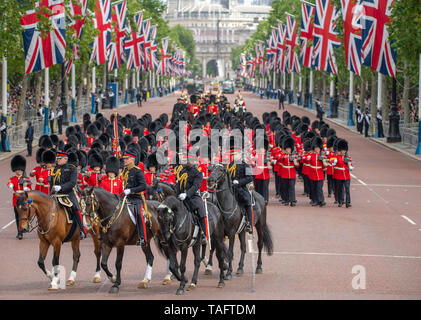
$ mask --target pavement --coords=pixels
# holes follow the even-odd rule
[[[283,207],[274,196],[274,180],[270,184],[270,198],[267,218],[274,244],[274,252],[272,256],[263,255],[263,274],[256,275],[254,285],[252,281],[251,253],[247,252],[244,275],[226,282],[225,288],[217,289],[218,271],[216,266],[211,276],[203,275],[204,267],[200,267],[198,287],[182,296],[175,295],[178,284],[174,281],[165,287],[161,284],[166,272],[166,262],[153,245],[154,260],[152,280],[148,289],[137,289],[138,282],[143,279],[146,266],[145,258],[140,248],[135,246],[126,247],[123,263],[122,282],[118,296],[109,294],[110,283],[102,272],[102,283],[96,284],[91,282],[95,272],[95,260],[92,241],[88,238],[81,243],[81,257],[75,286],[56,292],[48,292],[49,281],[37,266],[39,240],[35,233],[25,234],[22,241],[15,239],[16,231],[10,193],[6,186],[7,177],[11,176],[9,160],[0,160],[0,169],[4,183],[0,184],[0,250],[2,257],[0,264],[0,299],[101,299],[149,299],[153,300],[220,299],[224,300],[273,299],[421,299],[421,172],[421,162],[360,136],[334,122],[329,122],[339,136],[348,140],[354,167],[351,184],[352,208],[337,208],[325,193],[327,207],[311,207],[308,198],[304,197],[302,181],[296,182],[297,207]],[[142,108],[132,105],[119,109],[120,114],[135,113],[138,117],[148,112],[155,118],[163,112],[171,112],[177,94],[148,101]],[[247,109],[260,117],[265,112],[278,111],[277,101],[262,99],[246,91],[243,95]],[[72,263],[71,245],[65,243],[61,251],[60,264],[70,271]],[[286,110],[299,116],[308,115],[312,121],[316,117],[305,109],[287,105]],[[191,278],[193,270],[192,254],[190,250],[187,262],[187,278]],[[239,247],[237,240],[234,252],[234,271],[238,265]],[[115,249],[109,260],[109,267],[114,273]],[[46,260],[46,268],[51,269],[51,248]],[[29,169],[36,165],[33,157],[27,163]],[[234,95],[228,95],[229,100],[233,103]]]

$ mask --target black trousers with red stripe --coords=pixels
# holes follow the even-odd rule
[[[255,190],[264,197],[265,201],[268,201],[268,197],[269,191],[268,193],[269,183],[270,179],[254,179],[254,182]]]

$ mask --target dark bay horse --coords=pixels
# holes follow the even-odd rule
[[[68,223],[65,211],[53,198],[39,191],[29,191],[18,197],[16,205],[19,219],[19,229],[23,232],[29,232],[37,228],[38,236],[40,240],[38,265],[47,277],[51,279],[49,290],[55,290],[59,289],[58,283],[59,279],[57,269],[59,265],[59,259],[62,244],[70,232],[72,225]],[[71,242],[73,253],[73,264],[72,271],[69,278],[66,283],[67,287],[75,284],[76,274],[80,256],[80,252],[79,248],[80,242],[78,228],[68,241]],[[98,239],[98,234],[92,229],[88,231],[91,235],[93,239],[95,249],[94,250],[97,260],[97,267],[94,279],[94,283],[101,282],[99,274],[100,248],[100,243]],[[46,270],[44,262],[50,245],[54,251],[52,263],[54,270],[53,274]],[[33,227],[32,224],[37,219],[37,226]]]
[[[194,289],[197,284],[198,273],[200,265],[200,258],[201,238],[199,233],[194,240],[195,228],[193,215],[180,200],[173,196],[168,196],[158,207],[158,219],[163,233],[169,247],[170,270],[180,283],[180,285],[176,292],[177,295],[184,294],[184,289],[188,280],[185,276],[187,255],[189,246],[192,246],[194,255],[194,271],[189,289]],[[219,264],[220,274],[218,287],[222,289],[225,285],[224,280],[224,270],[226,250],[224,244],[224,228],[221,214],[216,206],[208,202],[207,207],[209,218],[209,231],[211,240],[211,244],[215,249]],[[179,268],[180,274],[178,270],[178,263],[176,255],[178,251],[181,251],[181,255]]]
[[[114,283],[109,292],[112,293],[118,293],[121,282],[121,274],[122,262],[124,251],[126,245],[135,245],[138,238],[138,233],[135,225],[132,221],[126,204],[123,205],[123,200],[103,189],[98,187],[88,187],[83,190],[81,194],[81,200],[86,204],[86,214],[93,220],[99,220],[100,224],[101,248],[102,257],[101,266],[110,280]],[[168,257],[167,251],[157,218],[157,206],[161,203],[154,201],[146,201],[148,211],[151,215],[146,224],[147,228],[147,242],[146,246],[141,246],[147,260],[147,266],[144,278],[139,284],[137,288],[146,288],[151,280],[152,274],[152,269],[154,257],[150,247],[151,239],[155,238],[157,246],[161,253]],[[109,270],[107,262],[113,246],[117,248],[117,255],[115,264],[117,273],[115,277]]]
[[[224,220],[225,234],[229,239],[229,247],[228,251],[229,263],[229,268],[226,279],[230,279],[232,272],[232,262],[234,255],[233,251],[235,238],[235,234],[238,233],[241,251],[241,255],[237,271],[237,275],[244,274],[244,261],[246,249],[245,233],[244,226],[241,227],[243,216],[242,210],[235,199],[228,172],[225,165],[219,164],[214,164],[209,168],[210,174],[207,181],[208,187],[215,190],[216,197],[211,198],[221,212]],[[253,206],[254,224],[258,237],[258,252],[259,250],[256,273],[262,273],[262,260],[261,256],[263,245],[267,250],[269,257],[273,252],[273,244],[269,227],[266,222],[266,205],[263,197],[258,193],[253,190],[253,197],[255,201]],[[212,250],[208,264],[212,266]]]

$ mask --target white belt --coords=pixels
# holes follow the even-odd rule
[[[322,167],[314,166],[310,165],[311,168],[316,169],[322,169]]]
[[[334,167],[335,170],[345,170],[345,168],[341,167]]]
[[[294,168],[294,166],[282,166],[285,168],[290,169]]]

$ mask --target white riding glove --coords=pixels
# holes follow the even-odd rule
[[[14,187],[14,185],[12,184],[10,184],[9,187],[12,191]]]
[[[349,171],[351,171],[355,168],[353,166],[349,165]]]
[[[333,166],[335,166],[337,164],[337,160],[333,160],[332,165]]]
[[[31,190],[27,187],[23,187],[25,188],[23,189],[26,193],[27,192]]]
[[[182,193],[177,197],[182,201],[184,201],[186,199],[187,195],[186,193]]]
[[[130,194],[131,192],[131,190],[130,189],[126,189],[125,188],[124,193],[126,196]]]
[[[53,187],[55,192],[57,192],[61,190],[61,186],[55,186]]]
[[[233,184],[237,185],[238,183],[239,185],[239,181],[237,180],[233,180]]]

